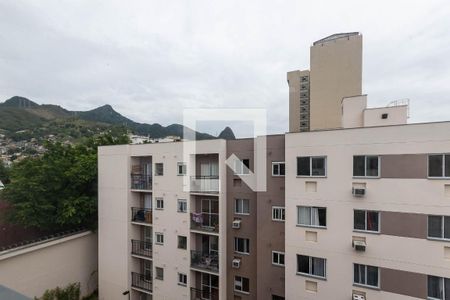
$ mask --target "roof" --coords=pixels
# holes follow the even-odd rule
[[[339,33],[333,34],[322,39],[318,40],[313,43],[313,45],[320,44],[327,42],[328,42],[342,38],[358,35],[359,35],[359,32],[350,32],[346,33]]]
[[[4,286],[0,285],[0,299],[17,300],[31,300],[31,298],[25,296],[15,291]]]

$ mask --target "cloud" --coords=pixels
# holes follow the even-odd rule
[[[182,108],[187,107],[267,107],[270,133],[286,132],[288,125],[288,90],[286,80],[286,71],[309,68],[309,47],[313,41],[336,32],[359,31],[364,34],[364,92],[369,94],[369,105],[382,105],[399,98],[411,98],[412,121],[432,121],[450,119],[449,85],[450,75],[450,45],[446,39],[450,32],[450,4],[446,1],[380,1],[361,4],[361,1],[317,1],[311,2],[297,1],[139,1],[24,1],[0,1],[0,98],[5,99],[14,95],[22,95],[42,103],[55,103],[74,110],[90,109],[107,103],[126,116],[140,122],[169,124],[182,121]]]

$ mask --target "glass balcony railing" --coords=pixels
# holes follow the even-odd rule
[[[191,176],[190,187],[190,191],[194,193],[206,193],[217,194],[219,191],[219,177],[217,176]]]

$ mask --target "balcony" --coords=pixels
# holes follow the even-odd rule
[[[204,232],[209,233],[218,233],[219,231],[219,215],[216,213],[191,213],[191,230],[195,230]]]
[[[191,267],[203,270],[215,272],[217,273],[219,270],[219,258],[218,254],[209,252],[205,252],[193,250],[191,250]]]
[[[135,174],[131,174],[131,189],[136,190],[152,190],[152,176],[150,175]]]
[[[219,298],[218,291],[215,289],[211,289],[211,291],[207,290],[208,289],[200,290],[202,289],[191,288],[191,300],[218,300]]]
[[[152,274],[150,273],[143,275],[145,274],[140,274],[138,273],[132,272],[132,282],[131,284],[133,288],[135,288],[148,292],[152,293]]]
[[[148,208],[146,208],[132,207],[131,210],[132,215],[132,219],[131,219],[133,223],[140,223],[144,225],[151,225],[152,223],[152,209]]]
[[[152,258],[152,243],[138,240],[132,240],[132,248],[131,253],[134,255],[142,256],[143,257]]]
[[[190,193],[209,194],[218,194],[219,192],[219,177],[217,176],[191,176],[190,187]]]

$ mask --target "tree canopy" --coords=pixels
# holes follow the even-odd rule
[[[29,227],[34,227],[45,229],[84,227],[96,228],[97,220],[97,147],[102,145],[125,144],[129,142],[128,137],[124,135],[114,136],[110,134],[103,134],[76,145],[66,145],[59,143],[50,143],[46,145],[47,150],[43,156],[28,158],[14,164],[10,171],[10,182],[2,193],[3,198],[11,205],[9,220],[13,223],[17,223]]]

